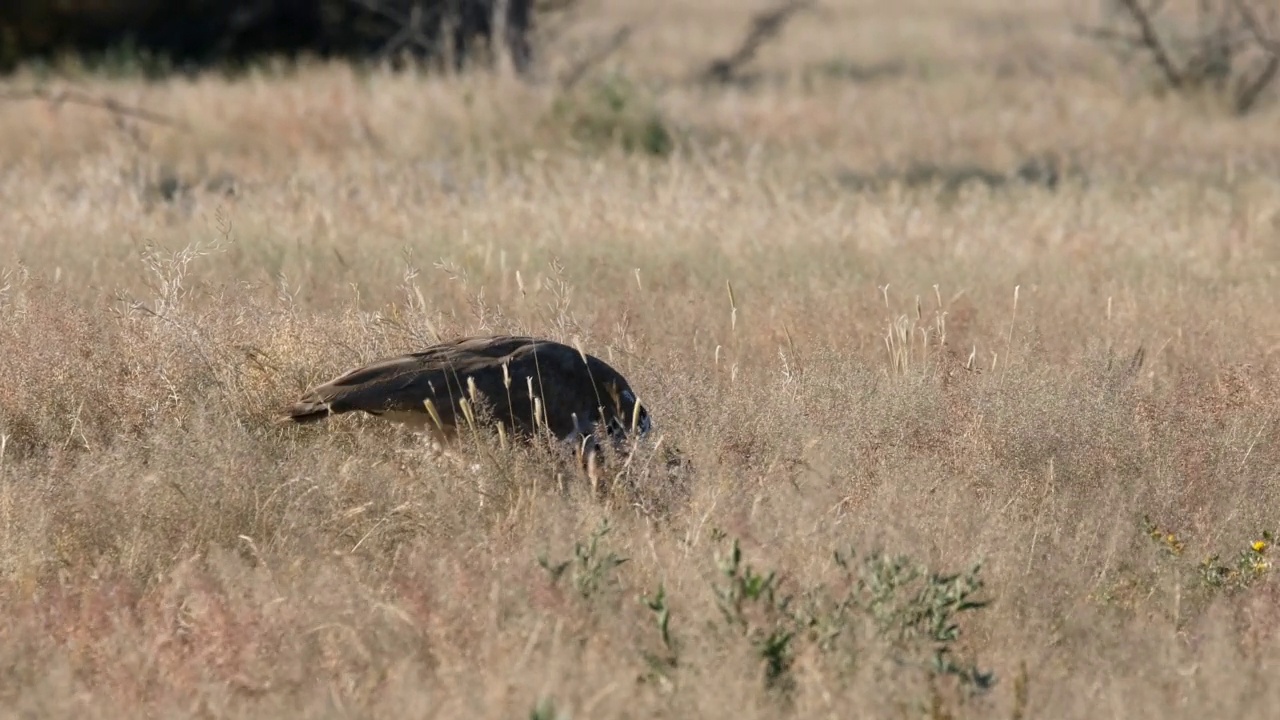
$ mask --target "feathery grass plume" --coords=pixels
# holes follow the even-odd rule
[[[430,398],[426,398],[423,403],[426,410],[437,430],[443,433],[445,431],[445,427],[433,400]]]
[[[630,427],[630,432],[634,434],[639,426],[639,421],[642,405],[641,398],[637,397],[633,405],[629,429]]]
[[[731,311],[730,315],[731,325],[731,331],[736,333],[736,323],[738,310],[734,293],[731,282],[726,279],[726,287]]]
[[[459,407],[467,424],[469,430],[474,434],[477,430],[477,426],[474,411],[471,402],[465,398],[459,398],[458,403]]]
[[[1009,326],[1006,338],[1006,350],[1004,364],[1001,368],[1000,377],[1002,381],[1008,368],[1012,350],[1013,334],[1017,316],[1020,286],[1015,284],[1013,296],[1013,303]],[[995,370],[993,361],[993,371]]]

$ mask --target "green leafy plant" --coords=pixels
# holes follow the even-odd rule
[[[994,682],[994,673],[980,671],[976,664],[960,659],[954,649],[960,636],[959,615],[986,607],[989,602],[975,599],[984,586],[980,578],[981,563],[976,563],[964,573],[938,573],[904,555],[867,554],[855,567],[849,559],[836,553],[836,563],[847,572],[858,575],[853,590],[855,598],[852,604],[864,610],[874,621],[879,635],[891,641],[901,649],[924,649],[932,675],[956,677],[965,686],[975,690],[987,690]]]
[[[557,712],[555,708],[555,704],[552,698],[544,696],[540,698],[531,710],[529,714],[529,720],[567,720],[569,716],[566,714]]]
[[[1267,553],[1273,542],[1273,535],[1268,531],[1263,531],[1261,540],[1255,540],[1246,548],[1237,552],[1232,562],[1224,562],[1218,554],[1211,555],[1198,565],[1199,574],[1202,582],[1205,586],[1217,589],[1237,590],[1246,588],[1272,571],[1273,565]]]
[[[674,136],[667,121],[652,98],[638,86],[621,74],[610,74],[585,83],[582,87],[569,90],[557,98],[551,109],[550,122],[565,128],[576,142],[597,149],[615,146],[628,153],[638,152],[657,157],[665,157],[675,148]]]
[[[716,558],[722,581],[714,586],[717,603],[727,624],[745,636],[764,665],[765,685],[772,690],[792,687],[791,669],[801,644],[806,644],[849,671],[856,665],[863,642],[858,633],[869,624],[876,639],[888,642],[896,664],[920,667],[933,679],[952,678],[970,692],[981,693],[993,686],[995,677],[958,651],[962,616],[987,606],[987,601],[976,598],[983,588],[980,561],[963,573],[939,573],[905,555],[834,553],[835,564],[842,577],[843,593],[820,584],[800,588],[796,596],[782,591],[775,571],[760,571],[745,562],[738,540],[734,540],[727,555]]]
[[[611,579],[613,570],[629,560],[611,551],[605,552],[599,543],[611,530],[608,520],[604,518],[586,543],[575,542],[573,559],[555,563],[549,561],[545,552],[538,556],[537,561],[549,574],[553,584],[558,583],[566,571],[571,570],[571,581],[578,594],[584,599],[589,599],[601,590]]]
[[[1212,591],[1234,591],[1247,588],[1273,571],[1274,565],[1268,553],[1274,543],[1274,534],[1268,530],[1260,532],[1260,538],[1250,542],[1248,546],[1238,551],[1232,560],[1224,560],[1219,553],[1211,554],[1195,565],[1193,573],[1200,581],[1200,588]],[[1162,529],[1148,516],[1143,516],[1144,533],[1171,557],[1177,559],[1185,559],[1185,543],[1175,533]]]
[[[794,618],[789,611],[792,598],[778,593],[778,578],[774,570],[763,573],[743,563],[739,542],[735,539],[727,556],[717,558],[717,564],[725,582],[714,587],[718,606],[728,624],[743,633],[765,664],[765,686],[771,689],[790,687],[789,673],[794,660],[792,641],[796,635]]]
[[[656,592],[652,597],[643,593],[638,600],[651,612],[662,643],[663,649],[661,654],[642,650],[642,655],[649,669],[643,679],[648,681],[660,678],[668,683],[672,681],[672,674],[679,666],[679,648],[670,631],[671,612],[664,585],[660,583]]]

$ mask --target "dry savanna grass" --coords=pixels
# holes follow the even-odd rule
[[[0,104],[0,563],[0,714],[9,717],[963,717],[1148,718],[1262,717],[1279,703],[1280,595],[1268,543],[1280,520],[1280,138],[1274,101],[1239,119],[1204,98],[1161,97],[1067,29],[1083,10],[1063,0],[878,3],[842,0],[799,15],[734,85],[694,85],[690,71],[733,48],[754,5],[615,1],[595,6],[576,30],[581,46],[633,21],[631,41],[570,92],[497,74],[414,76],[310,64],[294,72],[162,81],[88,74],[54,81],[184,120],[185,131],[75,105]],[[557,455],[469,434],[458,463],[401,429],[353,415],[306,427],[277,427],[270,419],[307,387],[354,365],[458,334],[509,330],[578,343],[623,371],[653,414],[655,430],[596,496]],[[1056,182],[1017,169],[1036,157],[1058,162]]]

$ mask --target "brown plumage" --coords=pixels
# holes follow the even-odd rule
[[[311,423],[335,414],[360,411],[429,431],[442,440],[454,436],[465,415],[463,399],[474,406],[477,395],[492,419],[519,436],[529,437],[546,427],[558,440],[575,442],[580,450],[599,424],[617,442],[634,431],[644,436],[651,428],[650,415],[623,376],[605,362],[565,344],[535,337],[499,335],[462,338],[434,345],[422,351],[379,360],[347,372],[306,392],[281,416],[280,422]]]

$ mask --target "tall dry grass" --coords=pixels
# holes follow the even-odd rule
[[[683,72],[732,46],[751,9],[734,4],[616,3],[596,10],[600,24],[644,20],[616,61],[624,111],[600,110],[592,83],[570,96],[498,77],[416,78],[322,66],[237,80],[79,80],[94,91],[185,119],[190,133],[124,121],[88,108],[0,105],[0,438],[0,706],[5,716],[718,717],[1262,717],[1277,703],[1278,588],[1263,535],[1280,525],[1280,378],[1274,358],[1280,333],[1280,147],[1274,106],[1237,120],[1205,103],[1148,96],[1064,32],[1068,3],[847,3],[800,17],[762,57],[752,86],[708,89],[683,83]],[[416,437],[360,417],[283,430],[268,420],[302,389],[351,365],[459,333],[513,330],[574,339],[622,369],[653,411],[661,447],[643,446],[606,498],[596,498],[555,459],[475,441],[476,472],[433,455]],[[1067,159],[1059,184],[908,186],[909,167],[933,163],[943,185],[967,167],[1003,173],[1043,153]],[[622,152],[620,138],[649,139],[655,121],[671,135],[670,155]],[[890,178],[854,188],[852,175]]]

